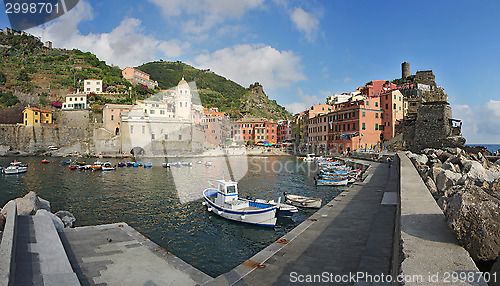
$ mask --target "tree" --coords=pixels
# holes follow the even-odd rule
[[[5,84],[7,81],[7,79],[4,73],[0,71],[0,84]]]
[[[27,69],[22,69],[19,73],[18,78],[17,76],[17,80],[24,81],[29,81],[32,79],[29,76],[27,71],[25,70]]]

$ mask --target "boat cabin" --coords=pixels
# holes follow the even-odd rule
[[[234,210],[248,207],[248,201],[238,200],[238,191],[237,182],[232,181],[228,180],[217,180],[217,196],[215,200],[215,204]]]

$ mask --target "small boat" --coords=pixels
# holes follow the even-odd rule
[[[84,165],[78,166],[78,170],[79,169],[82,171],[91,169],[92,165],[86,164],[88,165]]]
[[[120,162],[116,165],[119,167],[123,167],[127,166],[127,164],[123,162]]]
[[[44,164],[50,163],[50,161],[46,159],[44,159],[40,162]]]
[[[152,162],[148,162],[144,164],[144,168],[151,168],[152,166]]]
[[[307,154],[306,157],[303,158],[303,161],[308,162],[313,162],[315,159],[315,154]]]
[[[206,161],[205,164],[205,166],[209,167],[207,166],[212,166],[212,162],[210,161]]]
[[[22,164],[21,162],[15,161],[9,165],[9,166],[4,169],[3,170],[4,174],[17,174],[27,172],[28,167],[27,164]]]
[[[74,163],[81,166],[87,165],[87,163],[83,161],[84,162],[78,161],[74,162]]]
[[[64,165],[68,165],[72,163],[72,161],[70,160],[66,161],[61,161],[61,164]]]
[[[348,184],[349,183],[349,179],[348,178],[345,178],[341,179],[320,179],[316,180],[316,185],[321,186],[344,186]]]
[[[196,161],[196,164],[202,164],[202,162],[203,161],[200,160]]]
[[[69,168],[69,170],[74,170],[78,169],[78,167],[74,165],[70,165]]]
[[[116,166],[115,165],[111,165],[111,163],[110,162],[106,162],[102,165],[101,169],[102,167],[102,171],[107,171],[116,170]]]
[[[292,205],[295,206],[307,208],[320,208],[322,200],[317,198],[311,198],[303,196],[289,194],[285,192],[284,195],[287,203]]]
[[[136,162],[128,162],[126,163],[127,167],[133,167],[135,163]]]
[[[266,203],[273,204],[277,205],[278,209],[277,213],[279,217],[280,216],[285,216],[289,217],[291,216],[298,211],[297,207],[285,203],[281,203],[277,204],[274,200],[267,201],[262,199],[255,199],[255,202],[260,203]]]
[[[165,163],[167,162],[163,163],[162,162],[162,167],[165,168],[170,168],[170,163]]]
[[[227,219],[240,222],[257,225],[274,227],[276,223],[277,204],[259,203],[255,201],[244,199],[238,197],[238,191],[237,182],[226,180],[217,180],[218,188],[208,188],[203,191],[204,200],[203,205],[207,206],[207,210]]]

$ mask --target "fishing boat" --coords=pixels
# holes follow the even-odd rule
[[[111,164],[110,162],[105,162],[102,166],[102,168],[101,166],[102,171],[107,171],[116,170],[116,166]]]
[[[273,227],[276,223],[277,205],[268,203],[259,203],[255,201],[244,199],[238,197],[238,189],[237,182],[226,180],[217,180],[217,188],[208,188],[203,191],[204,200],[203,205],[207,206],[207,210],[227,219],[256,225],[269,226]]]
[[[69,168],[69,170],[75,170],[79,168],[75,165],[70,165]]]
[[[127,162],[127,167],[134,167],[135,162]]]
[[[127,164],[123,162],[120,162],[116,165],[119,167],[123,167],[127,166]]]
[[[284,194],[286,201],[286,203],[295,206],[307,208],[320,208],[322,200],[317,198],[311,198],[303,196],[297,195],[289,194],[285,192]]]
[[[44,159],[40,162],[44,164],[50,163],[50,161],[46,159]]]
[[[9,166],[4,169],[3,170],[4,174],[17,174],[27,172],[28,166],[27,168],[27,164],[22,164],[21,162],[15,161],[14,160]]]
[[[152,162],[148,162],[144,164],[144,168],[151,168],[152,166]]]

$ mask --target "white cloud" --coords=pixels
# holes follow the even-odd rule
[[[230,47],[218,50],[210,54],[204,54],[195,58],[195,65],[203,69],[210,69],[218,74],[222,75],[244,86],[248,86],[252,83],[259,82],[267,89],[272,89],[284,87],[288,87],[295,82],[306,79],[305,75],[302,73],[301,58],[290,51],[279,51],[269,46],[258,44],[252,45],[244,44]]]
[[[500,101],[491,100],[483,105],[470,106],[468,105],[452,105],[453,118],[460,119],[462,120],[462,134],[467,139],[467,143],[476,144],[481,144],[479,143],[488,144],[500,142],[500,130],[498,127],[498,122],[500,122]]]
[[[86,51],[90,51],[108,63],[118,65],[122,68],[129,66],[139,65],[145,62],[155,60],[157,55],[169,58],[178,58],[184,50],[190,46],[177,40],[167,41],[161,41],[144,33],[141,21],[135,18],[126,18],[115,28],[110,33],[91,34],[85,35],[81,34],[78,28],[79,24],[93,19],[93,10],[88,1],[80,1],[76,7],[58,19],[46,26],[44,31],[39,27],[32,28],[29,32],[39,36],[43,35],[45,40],[51,40],[55,47],[61,47],[69,49],[77,48]]]
[[[312,106],[317,104],[324,103],[325,99],[320,99],[318,96],[314,95],[310,95],[304,94],[303,90],[300,88],[298,88],[297,95],[297,97],[301,99],[301,102],[295,102],[288,104],[284,104],[285,108],[293,114],[298,113],[299,113],[306,110]]]
[[[306,12],[301,7],[296,7],[290,14],[290,18],[293,23],[295,27],[299,32],[303,33],[307,41],[314,42],[317,36],[319,27],[319,19],[310,13]]]
[[[171,0],[167,1],[163,0],[148,0],[161,8],[161,10],[166,19],[170,19],[174,16],[174,21],[181,22],[183,31],[192,34],[204,34],[209,30],[217,26],[227,19],[237,19],[241,17],[249,10],[257,8],[262,4],[264,0],[240,0],[236,1],[232,0],[194,0],[190,1],[180,0]],[[190,16],[188,21],[182,21],[185,15]]]

